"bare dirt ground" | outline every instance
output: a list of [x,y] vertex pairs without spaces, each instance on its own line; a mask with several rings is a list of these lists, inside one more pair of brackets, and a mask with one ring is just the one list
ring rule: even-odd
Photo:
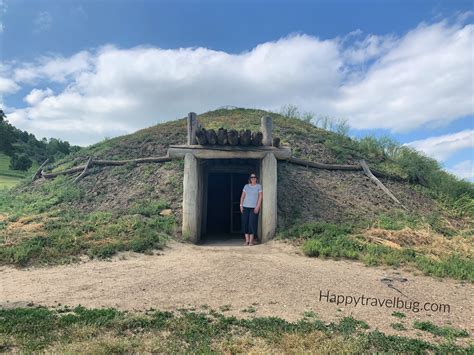
[[[251,247],[240,245],[210,245],[200,246],[173,242],[164,250],[155,255],[123,254],[111,261],[88,261],[78,264],[42,268],[18,269],[7,267],[0,267],[0,307],[12,307],[36,304],[54,307],[59,304],[72,306],[80,304],[89,307],[113,307],[129,310],[195,308],[202,311],[208,307],[217,310],[222,307],[226,314],[240,317],[275,316],[294,321],[302,318],[304,312],[313,311],[321,320],[330,321],[351,315],[368,323],[371,329],[378,329],[386,333],[423,338],[433,341],[440,341],[428,334],[413,329],[413,320],[427,320],[439,325],[446,325],[466,329],[472,335],[474,331],[473,305],[474,301],[474,288],[471,284],[416,275],[412,272],[376,267],[366,267],[360,263],[349,261],[324,260],[302,256],[298,248],[282,242],[272,242]],[[414,311],[383,306],[353,305],[337,305],[320,298],[320,294],[326,295],[328,291],[333,294],[357,297],[362,296],[383,299],[393,299],[397,297],[402,300],[420,302],[420,310],[425,302],[450,305],[450,312]],[[408,330],[396,331],[389,324],[402,322]],[[403,312],[407,317],[401,320],[391,315],[395,311]]]

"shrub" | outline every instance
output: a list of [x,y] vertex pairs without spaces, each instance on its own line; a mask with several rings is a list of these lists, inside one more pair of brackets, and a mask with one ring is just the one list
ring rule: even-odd
[[30,169],[33,163],[31,159],[29,159],[26,155],[22,154],[19,155],[13,154],[10,160],[9,168],[13,170],[28,171],[26,170]]

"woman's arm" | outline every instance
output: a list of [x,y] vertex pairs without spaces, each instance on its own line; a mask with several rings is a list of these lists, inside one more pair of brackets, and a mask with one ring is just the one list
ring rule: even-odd
[[242,214],[243,212],[243,202],[245,198],[246,194],[245,191],[242,191],[242,192],[240,200],[240,210]]
[[258,197],[257,205],[256,206],[254,210],[255,210],[255,213],[258,213],[260,209],[261,204],[263,196],[263,192],[259,192]]

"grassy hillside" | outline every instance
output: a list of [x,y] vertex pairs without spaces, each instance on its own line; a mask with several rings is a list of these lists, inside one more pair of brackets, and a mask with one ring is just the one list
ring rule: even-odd
[[[381,180],[409,210],[401,210],[362,173],[320,170],[278,162],[278,236],[301,244],[308,256],[358,259],[370,265],[381,264],[411,267],[436,276],[473,280],[473,237],[474,197],[473,184],[461,181],[443,171],[430,159],[390,142],[367,139],[358,141],[341,134],[324,130],[299,119],[271,113],[274,119],[274,134],[291,147],[294,156],[320,162],[355,164],[361,158],[366,159],[371,167],[404,178],[406,182],[388,179]],[[50,181],[38,180],[31,184],[25,182],[9,192],[0,193],[0,229],[3,247],[0,253],[0,263],[19,264],[68,262],[85,253],[91,257],[107,257],[121,250],[149,251],[161,247],[168,238],[183,239],[180,233],[182,206],[183,160],[164,163],[95,168],[78,184],[72,183],[73,177],[61,177]],[[83,164],[91,154],[95,158],[118,159],[165,155],[169,144],[184,144],[186,140],[186,118],[143,129],[133,134],[106,140],[69,155],[51,167],[56,171]],[[270,113],[258,110],[237,109],[213,111],[197,117],[205,128],[259,129],[261,117]],[[342,225],[348,228],[341,230],[333,228]]]
[[[23,178],[30,175],[41,164],[47,159],[52,162],[57,160],[74,151],[78,151],[81,148],[77,146],[71,146],[68,142],[53,138],[37,140],[33,134],[21,130],[15,127],[7,121],[7,117],[2,109],[0,109],[0,189],[12,187]],[[9,169],[11,164],[14,169]]]
[[0,189],[13,187],[23,179],[32,175],[38,167],[38,163],[34,162],[31,168],[27,171],[11,170],[9,167],[10,161],[10,157],[0,152]]

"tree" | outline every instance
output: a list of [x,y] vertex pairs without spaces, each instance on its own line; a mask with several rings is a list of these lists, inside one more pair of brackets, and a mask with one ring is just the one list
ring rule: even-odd
[[0,123],[4,121],[4,119],[5,121],[7,117],[3,110],[4,109],[0,109]]
[[32,162],[27,156],[23,154],[19,155],[14,154],[11,158],[9,167],[13,170],[17,170],[26,171],[32,166]]

